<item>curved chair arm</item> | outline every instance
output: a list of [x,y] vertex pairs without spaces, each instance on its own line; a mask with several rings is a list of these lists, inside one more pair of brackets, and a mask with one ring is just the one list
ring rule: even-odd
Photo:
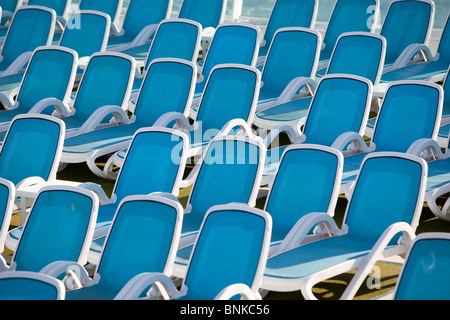
[[143,45],[147,43],[151,37],[156,32],[158,25],[156,24],[152,24],[145,27],[144,27],[131,43],[128,47],[133,47]]
[[54,115],[54,116],[59,117],[65,117],[72,116],[75,112],[75,110],[71,109],[68,105],[58,99],[54,98],[46,98],[41,100],[36,104],[32,107],[29,113],[41,113],[47,108],[51,106],[53,106],[55,110]]
[[98,109],[87,119],[78,132],[81,134],[89,132],[94,130],[101,124],[102,120],[104,120],[106,116],[112,114],[113,118],[112,123],[123,124],[128,124],[134,121],[134,118],[130,119],[122,108],[118,106],[112,105],[106,105],[108,106],[103,106]]
[[314,212],[306,215],[299,219],[283,240],[276,248],[272,253],[271,251],[271,256],[290,250],[308,242],[308,239],[311,229],[318,225],[321,230],[321,234],[327,233],[331,236],[339,236],[344,234],[348,231],[345,225],[342,230],[338,228],[334,219],[329,214],[320,212]]
[[175,121],[178,128],[180,129],[184,129],[188,131],[191,131],[195,129],[194,125],[189,124],[189,122],[186,116],[181,113],[175,112],[168,112],[160,117],[154,124],[153,126],[156,127],[167,127],[171,122]]
[[445,221],[450,221],[450,198],[446,200],[445,204],[440,208],[436,202],[438,198],[450,192],[450,183],[443,186],[433,190],[426,192],[425,196],[425,200],[428,206],[435,216]]
[[41,273],[54,277],[58,277],[64,274],[67,276],[64,281],[67,289],[71,290],[78,289],[84,287],[88,287],[97,284],[99,281],[99,276],[94,277],[92,280],[84,267],[78,263],[71,261],[56,261],[51,263],[40,270],[40,274]]
[[6,11],[2,11],[1,16],[1,18],[6,18],[8,21],[9,22],[11,21],[14,15],[14,12],[8,11],[4,10]]
[[33,52],[24,52],[15,59],[5,71],[1,72],[1,75],[4,76],[20,73],[26,66],[27,64],[30,60],[32,56]]
[[[407,66],[411,61],[418,53],[422,54],[424,59],[428,61],[436,61],[438,58],[438,53],[434,58],[429,47],[423,44],[411,44],[407,47],[406,47],[400,55],[389,69],[389,71]],[[382,72],[384,73],[387,71],[385,70]]]
[[351,300],[354,296],[364,280],[371,270],[373,266],[378,260],[386,258],[384,252],[391,241],[398,233],[402,233],[403,235],[404,242],[398,246],[397,250],[402,252],[395,252],[398,254],[406,253],[411,245],[415,237],[414,229],[407,223],[403,222],[399,222],[393,224],[386,229],[373,247],[370,252],[363,260],[358,268],[358,270],[347,287],[340,299],[343,300]]
[[277,100],[277,104],[280,104],[285,103],[291,101],[294,97],[299,91],[300,89],[304,88],[308,90],[309,95],[313,95],[317,87],[316,83],[313,79],[305,77],[298,77],[294,79],[290,81],[290,82],[285,88]]
[[214,300],[229,300],[233,297],[237,295],[240,295],[243,300],[260,300],[262,299],[259,293],[256,293],[251,290],[247,285],[240,283],[236,284],[234,284],[230,285],[225,288],[216,296]]
[[9,267],[6,261],[2,255],[0,255],[0,272],[12,271],[10,265]]
[[64,30],[66,25],[67,25],[67,23],[66,19],[60,16],[57,16],[56,21],[56,25],[58,29],[57,30],[63,31]]
[[3,104],[6,110],[11,110],[15,109],[19,106],[19,102],[15,102],[9,97],[2,92],[0,92],[0,100]]
[[339,150],[343,152],[348,150],[352,153],[362,152],[363,153],[370,152],[374,150],[374,144],[371,144],[371,146],[367,146],[367,144],[364,139],[359,133],[353,132],[347,132],[342,134],[336,139],[331,147]]
[[429,161],[433,159],[444,159],[448,157],[448,155],[442,152],[438,142],[432,139],[423,138],[415,141],[408,149],[406,153],[415,155],[419,157],[423,157],[425,160]]
[[114,299],[117,300],[137,300],[142,294],[144,290],[151,286],[156,286],[156,288],[164,299],[178,298],[184,296],[187,290],[185,286],[182,287],[180,292],[176,287],[171,279],[166,275],[162,273],[143,273],[137,275],[130,280],[121,290]]
[[97,194],[98,196],[100,205],[104,205],[114,203],[117,197],[114,193],[111,198],[108,198],[108,197],[105,192],[101,186],[95,183],[89,182],[85,182],[83,183],[79,183],[78,186],[79,187],[89,190]]
[[264,139],[263,143],[266,147],[267,148],[271,145],[280,134],[284,132],[288,137],[293,144],[300,143],[304,142],[306,136],[302,135],[302,133],[295,130],[295,129],[288,125],[279,125],[277,126],[276,126],[272,129],[270,131]]
[[121,36],[125,33],[125,31],[122,27],[119,31],[119,28],[113,23],[111,23],[110,34],[110,35],[114,37]]
[[[225,136],[229,134],[234,128],[239,127],[239,129],[243,131],[247,137],[258,140],[259,139],[263,140],[262,139],[254,134],[250,126],[245,120],[241,119],[233,119],[229,121],[224,125],[224,126],[218,133],[216,136]],[[238,133],[237,131],[236,134]]]

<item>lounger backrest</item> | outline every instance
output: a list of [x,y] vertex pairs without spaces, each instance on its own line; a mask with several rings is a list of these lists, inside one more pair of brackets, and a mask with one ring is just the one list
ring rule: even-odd
[[171,19],[169,20],[165,20],[160,23],[153,39],[151,45],[147,58],[145,69],[147,70],[149,65],[154,59],[161,58],[175,58],[182,59],[196,63],[197,61],[202,29],[200,25],[194,21],[178,19]]
[[80,57],[88,57],[97,52],[105,51],[110,32],[111,22],[110,17],[106,14],[94,11],[81,11],[72,15],[69,19],[66,27],[61,37],[59,45],[65,47],[70,48],[76,51]]
[[227,1],[225,0],[183,0],[181,6],[178,18],[189,19],[195,21],[201,24],[202,28],[206,28],[211,27],[216,28],[224,19]]
[[172,0],[155,0],[151,1],[145,0],[133,0],[129,2],[123,24],[123,30],[127,36],[136,37],[146,26],[154,24],[159,24],[163,19],[169,18],[172,4]]
[[176,112],[184,114],[188,116],[191,105],[193,91],[195,88],[195,83],[197,74],[195,64],[191,62],[179,59],[157,59],[152,61],[148,69],[137,100],[135,109],[136,121],[147,126],[151,126],[163,115],[169,112]]
[[72,50],[59,47],[50,47],[38,47],[33,54],[22,80],[16,102],[24,113],[29,111],[41,100],[47,98],[55,98],[66,103],[70,97],[75,79],[75,75],[77,66],[78,56],[76,52]]
[[[216,206],[207,214],[192,256],[184,284],[188,289],[186,299],[197,299],[212,300],[227,286],[238,283],[244,284],[256,292],[258,288],[267,255],[267,246],[270,236],[271,220],[268,214],[259,210],[253,210],[237,205]],[[239,300],[239,296],[233,298]]]
[[113,193],[117,196],[118,201],[129,195],[144,194],[148,194],[154,192],[165,192],[170,193],[176,190],[184,172],[185,160],[185,154],[187,147],[187,138],[185,134],[177,132],[173,130],[162,128],[148,128],[138,130],[133,139],[116,182]]
[[98,209],[98,199],[92,192],[78,188],[53,187],[43,188],[34,203],[30,214],[24,227],[16,250],[13,257],[15,270],[39,272],[44,267],[53,262],[60,261],[74,261],[83,265],[86,261],[87,254],[92,240]]
[[328,147],[306,144],[299,144],[301,145],[288,147],[281,158],[280,165],[274,179],[267,198],[265,209],[272,216],[273,222],[273,228],[272,241],[278,241],[283,240],[298,220],[309,213],[316,212],[323,212],[334,216],[334,211],[337,201],[337,196],[339,191],[343,164],[343,155],[338,151]]
[[340,135],[347,132],[356,132],[363,135],[370,109],[372,93],[372,84],[366,79],[355,76],[334,74],[336,75],[328,75],[322,78],[311,103],[303,130],[306,143],[318,144],[327,146],[331,146]]
[[56,13],[51,9],[34,6],[26,6],[18,9],[15,13],[4,42],[1,53],[3,57],[2,63],[11,63],[22,54],[26,52],[31,52],[40,46],[50,45],[53,38],[56,20]]
[[329,19],[328,24],[323,41],[324,45],[321,54],[321,60],[328,60],[335,46],[336,42],[340,35],[346,32],[360,31],[371,32],[378,16],[379,10],[379,1],[375,0],[338,0],[335,5]]
[[441,87],[432,83],[421,81],[407,81],[403,82],[397,82],[389,87],[386,94],[380,111],[378,115],[373,138],[377,151],[387,151],[406,152],[413,142],[423,138],[432,139],[436,138],[439,125],[442,108],[443,93]]
[[392,64],[409,44],[427,44],[433,24],[434,18],[434,3],[429,0],[398,0],[391,3],[385,17],[380,34],[385,37],[387,42],[386,59],[387,64]]
[[379,82],[383,70],[386,48],[386,42],[384,38],[375,34],[366,32],[353,32],[343,34],[338,40],[327,69],[327,74],[337,73],[357,75],[369,79],[374,85]]
[[[96,273],[101,274],[101,281],[96,285],[102,288],[107,288],[106,292],[118,293],[128,281],[137,275],[146,272],[156,272],[171,275],[172,268],[178,244],[181,228],[183,209],[179,202],[153,194],[148,196],[130,196],[123,200],[119,206],[110,231],[107,236],[101,258]],[[123,269],[123,261],[127,261],[128,267]]]
[[78,116],[87,118],[92,115],[94,111],[103,106],[118,106],[124,109],[128,106],[128,103],[135,70],[135,62],[132,58],[123,54],[108,52],[110,53],[97,53],[92,56],[82,78],[75,98],[74,107]]
[[202,75],[206,81],[211,71],[216,65],[228,63],[233,63],[254,66],[256,61],[259,44],[259,31],[256,27],[249,24],[239,23],[241,24],[231,23],[219,25],[216,31],[210,46],[205,57],[202,71]]
[[13,120],[10,126],[2,146],[0,154],[0,176],[10,181],[16,185],[23,180],[30,177],[40,177],[46,181],[52,179],[56,179],[56,174],[59,164],[64,139],[65,125],[61,120],[49,116],[30,114],[31,115],[16,116]]
[[258,93],[261,79],[260,72],[254,67],[245,66],[234,64],[223,64],[215,67],[211,73],[207,83],[200,103],[196,120],[201,126],[204,133],[210,129],[218,131],[229,121],[235,119],[242,119],[246,122],[251,123],[258,98]]
[[346,212],[345,223],[348,227],[349,235],[366,239],[372,239],[375,243],[386,229],[393,224],[399,222],[406,222],[415,230],[422,209],[427,171],[426,163],[420,158],[399,153],[374,153],[367,156],[363,162]]

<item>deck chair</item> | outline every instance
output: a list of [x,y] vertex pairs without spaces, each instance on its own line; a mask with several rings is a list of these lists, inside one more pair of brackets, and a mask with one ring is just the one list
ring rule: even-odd
[[63,282],[53,277],[45,275],[40,273],[23,271],[17,271],[15,272],[6,272],[0,273],[0,300],[31,300],[35,301],[40,300],[65,300],[65,288]]
[[61,38],[58,44],[61,46],[73,49],[78,53],[80,60],[80,64],[85,66],[92,54],[105,51],[110,33],[111,20],[107,14],[101,12],[85,10],[86,11],[79,11],[71,15],[67,22],[67,26],[62,33]]
[[[379,260],[406,253],[414,237],[421,213],[426,183],[427,167],[425,160],[405,153],[377,152],[366,156],[347,207],[343,223],[343,227],[339,229],[333,219],[328,214],[313,213],[302,218],[297,225],[297,236],[288,243],[283,244],[283,252],[268,259],[263,279],[262,289],[287,292],[300,290],[304,299],[317,299],[312,290],[315,284],[338,275],[356,269],[356,273],[340,298],[344,300],[352,299],[375,263]],[[329,236],[315,242],[302,245],[302,241],[314,225],[329,231]]]
[[180,244],[180,249],[177,254],[174,267],[174,275],[178,277],[184,277],[188,260],[192,249],[192,245],[197,237],[202,222],[208,209],[215,205],[237,202],[247,204],[251,207],[255,207],[264,164],[266,149],[260,141],[255,140],[240,136],[218,136],[210,142],[189,176],[184,181],[185,185],[192,185],[184,215]]
[[47,7],[52,9],[55,11],[57,18],[57,22],[55,30],[55,35],[53,39],[59,38],[60,34],[64,29],[67,23],[69,17],[69,13],[72,2],[71,0],[28,0],[28,5],[31,5]]
[[1,15],[0,26],[3,29],[7,29],[17,8],[21,7],[22,3],[23,0],[1,0],[0,2],[0,6],[2,9]]
[[[333,51],[330,61],[326,69],[318,70],[316,76],[320,78],[328,74],[348,74],[360,76],[369,80],[374,84],[378,83],[382,74],[386,44],[385,39],[381,36],[372,33],[362,32],[349,32],[341,35],[337,41],[336,46]],[[264,107],[260,107],[255,117],[254,123],[258,128],[269,130],[279,125],[291,125],[304,120],[307,114],[311,101],[316,89],[314,78],[304,77],[300,78],[295,79],[296,84],[291,88],[287,89],[275,102]],[[302,89],[299,94],[299,89]]]
[[4,259],[0,259],[0,272],[11,271],[25,271],[38,272],[52,262],[63,260],[76,261],[82,264],[86,263],[88,250],[93,236],[99,201],[95,193],[85,189],[67,186],[49,185],[42,188],[33,204],[32,208],[24,226],[13,229],[10,233],[20,232],[20,236],[11,261],[8,267]]
[[59,119],[45,115],[30,114],[16,116],[13,120],[4,140],[0,151],[0,177],[9,181],[16,187],[15,196],[21,200],[21,225],[25,220],[25,214],[27,205],[26,200],[28,194],[32,188],[38,189],[47,183],[55,181],[61,155],[65,132],[64,127],[64,123]]
[[16,198],[15,193],[15,185],[11,181],[1,178],[0,179],[0,213],[1,211],[0,218],[0,253],[4,253],[4,247],[6,239],[10,226],[12,216],[14,207],[14,202]]
[[440,120],[440,115],[442,111],[443,90],[440,86],[430,82],[409,80],[411,81],[405,81],[395,82],[391,84],[387,92],[377,118],[372,140],[368,146],[361,136],[350,133],[343,135],[335,142],[334,147],[342,150],[343,146],[347,146],[350,141],[352,143],[357,142],[352,151],[345,157],[342,184],[343,182],[342,191],[348,194],[363,159],[367,153],[384,151],[399,152],[407,152],[418,139],[436,139],[439,128]]
[[[338,141],[340,141],[342,135],[352,132],[356,135],[363,136],[370,110],[372,97],[372,84],[368,79],[361,77],[344,74],[331,74],[323,77],[320,81],[315,95],[314,96],[304,122],[301,121],[296,124],[288,125],[281,125],[272,129],[264,139],[264,144],[269,149],[268,152],[262,181],[262,185],[270,184],[279,165],[280,158],[287,145],[303,143],[316,144],[331,147]],[[279,137],[281,133],[286,133],[289,139],[289,144],[280,145]],[[354,146],[347,146],[350,148]]]
[[17,77],[13,75],[1,78],[3,92],[0,93],[0,100],[4,107],[4,110],[0,111],[0,136],[3,141],[5,132],[8,128],[13,118],[19,114],[34,113],[33,107],[42,100],[52,98],[57,99],[65,103],[69,102],[75,80],[78,63],[78,54],[73,50],[61,47],[51,46],[44,46],[36,48],[33,53],[24,74]]
[[265,29],[264,36],[259,49],[257,66],[263,65],[268,52],[269,47],[277,30],[281,28],[290,27],[300,27],[314,29],[318,8],[318,0],[306,0],[302,1],[292,0],[276,0],[273,7]]
[[[418,44],[428,44],[430,38],[434,20],[435,6],[432,0],[394,0],[389,6],[386,16],[383,22],[380,34],[386,38],[387,46],[384,73],[388,72],[407,47]],[[413,25],[410,21],[414,21]]]
[[19,73],[25,68],[33,51],[40,46],[50,45],[54,34],[56,19],[56,13],[51,9],[38,6],[25,6],[16,10],[8,30],[1,49],[0,76],[4,76]]
[[261,80],[260,72],[254,67],[237,64],[221,64],[214,67],[211,72],[199,105],[194,124],[189,123],[189,118],[180,113],[170,112],[162,115],[154,125],[164,127],[172,125],[176,122],[178,130],[186,132],[190,138],[190,156],[199,156],[204,148],[212,138],[218,135],[237,134],[238,132],[234,129],[240,130],[250,137],[255,138],[251,128]]
[[[179,12],[175,17],[171,17],[171,19],[176,18],[198,22],[201,28],[201,38],[202,54],[204,59],[207,50],[211,42],[217,27],[224,22],[226,6],[227,0],[182,0]],[[144,60],[150,49],[151,43],[142,44],[126,50],[125,53],[131,55],[136,59]]]
[[320,54],[319,70],[326,67],[331,56],[337,40],[341,34],[348,32],[362,31],[369,32],[374,32],[379,13],[380,1],[376,0],[337,0],[331,13],[325,33],[323,38],[323,42]]
[[[450,163],[449,140],[447,140],[447,146],[443,149],[436,139],[419,139],[408,149],[407,153],[422,157],[427,161],[428,165],[427,187],[425,197],[428,207],[435,216],[445,221],[450,221],[450,202],[447,195],[450,189]],[[443,200],[447,198],[443,205],[440,205],[440,197]]]
[[[386,38],[387,43],[386,56],[381,83],[374,88],[374,93],[375,97],[383,98],[389,83],[393,81],[408,80],[407,76],[404,78],[400,71],[395,71],[390,75],[392,71],[405,65],[405,63],[410,63],[416,54],[411,55],[414,50],[419,46],[423,48],[428,45],[433,26],[435,11],[435,6],[433,0],[395,0],[390,3],[386,16],[383,22],[380,34]],[[414,24],[410,23],[414,20]]]
[[[67,288],[66,300],[112,300],[133,277],[144,272],[161,273],[171,277],[173,263],[178,245],[183,217],[183,208],[176,198],[163,193],[154,193],[149,195],[131,196],[124,198],[119,205],[105,243],[99,263],[92,279],[89,275],[84,266],[70,261],[60,261],[50,264],[40,272],[57,277],[69,270],[78,270],[77,276],[72,276],[73,272],[69,272],[66,276],[73,277],[68,283],[76,283],[82,287]],[[123,261],[127,261],[126,268],[124,264]]]
[[421,233],[414,239],[403,266],[396,285],[393,295],[393,300],[448,300],[450,297],[447,289],[448,277],[449,246],[450,240],[449,235],[445,233],[430,233]]
[[178,19],[168,19],[162,21],[158,26],[148,52],[142,57],[136,57],[134,54],[134,48],[122,52],[132,56],[136,59],[136,65],[139,71],[136,71],[136,77],[133,84],[132,99],[137,95],[141,87],[150,63],[155,59],[162,58],[173,58],[182,59],[196,63],[200,46],[201,34],[202,29],[199,23],[190,20]]
[[247,300],[262,299],[258,291],[266,261],[272,223],[270,215],[263,211],[240,204],[216,205],[208,210],[201,228],[200,234],[189,262],[188,271],[179,290],[168,276],[160,273],[143,273],[132,279],[121,291],[116,297],[117,300],[127,300],[138,299],[143,295],[147,298],[145,294],[146,287],[151,286],[155,288],[152,296],[167,299],[200,300],[224,300],[241,298]]
[[213,68],[220,64],[241,64],[251,66],[255,66],[257,60],[260,32],[257,27],[247,23],[223,23],[217,27],[204,59],[199,64],[199,77],[196,86],[193,105],[197,105],[205,87],[208,78]]
[[197,73],[195,63],[179,59],[167,59],[163,58],[153,60],[149,66],[133,111],[133,117],[121,119],[122,125],[89,132],[65,140],[61,162],[66,163],[76,163],[85,162],[93,173],[102,178],[117,178],[117,172],[113,170],[115,165],[113,159],[108,160],[103,170],[95,164],[98,158],[126,149],[129,145],[135,132],[140,128],[151,127],[163,115],[168,112],[178,112],[188,117]]
[[135,64],[133,58],[120,53],[109,52],[93,53],[83,74],[77,91],[72,101],[67,104],[60,100],[51,98],[42,100],[33,107],[34,112],[40,112],[49,108],[55,110],[54,115],[59,117],[66,123],[66,138],[72,137],[76,135],[96,130],[101,128],[118,124],[115,120],[119,118],[125,119],[124,113],[127,109],[135,72]]
[[[269,256],[275,255],[279,246],[283,241],[289,241],[288,238],[292,236],[290,232],[298,220],[307,214],[314,212],[325,212],[333,217],[338,198],[341,181],[342,169],[344,160],[342,153],[330,147],[312,144],[295,144],[287,147],[283,153],[280,163],[272,183],[269,187],[268,193],[263,210],[271,215],[273,222],[270,251]],[[311,234],[310,241],[322,236]]]
[[79,5],[79,10],[90,10],[97,11],[105,13],[110,17],[112,25],[117,29],[117,25],[119,24],[119,20],[121,15],[121,11],[123,6],[123,0],[80,0]]
[[401,80],[425,80],[435,82],[442,81],[448,69],[450,62],[450,14],[442,32],[438,47],[435,55],[433,56],[429,47],[424,44],[412,44],[405,49],[392,67],[392,71],[384,73],[381,79],[384,82],[389,82]]
[[172,4],[172,0],[161,0],[157,1],[139,0],[134,0],[129,2],[124,18],[121,30],[117,30],[114,25],[111,36],[108,42],[108,50],[121,51],[130,48],[146,44],[152,39],[157,26],[162,20],[170,18]]
[[447,145],[450,129],[450,81],[449,77],[450,71],[450,64],[449,66],[443,82],[444,98],[443,106],[441,118],[441,126],[438,135],[437,140],[444,149]]
[[318,65],[321,43],[321,35],[317,31],[309,29],[297,27],[280,28],[275,34],[262,70],[262,84],[259,97],[257,111],[259,111],[272,106],[274,102],[290,88],[295,87],[298,77],[314,78]]

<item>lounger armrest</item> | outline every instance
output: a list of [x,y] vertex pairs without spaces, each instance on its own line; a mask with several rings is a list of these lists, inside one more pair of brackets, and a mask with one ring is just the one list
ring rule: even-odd
[[56,18],[56,22],[57,30],[54,31],[61,31],[61,32],[66,28],[64,27],[68,24],[67,23],[66,19],[60,16],[57,16]]
[[6,18],[9,21],[11,21],[14,15],[14,12],[8,11],[4,10],[6,11],[2,11],[1,16],[2,18]]
[[279,104],[285,103],[290,101],[296,96],[300,89],[304,88],[308,90],[308,95],[313,95],[317,87],[316,83],[313,79],[305,77],[298,77],[292,80],[285,88],[281,94],[278,98],[276,102],[277,106]]
[[352,153],[356,153],[361,152],[366,153],[374,150],[374,145],[368,146],[361,134],[354,132],[347,132],[342,134],[336,139],[332,145],[332,147],[339,150],[343,152],[348,151]]
[[78,186],[79,187],[89,190],[93,192],[98,195],[100,205],[105,205],[113,203],[116,201],[117,197],[114,193],[111,198],[108,198],[108,197],[105,192],[101,186],[95,183],[90,182],[86,182],[84,183],[79,183]]
[[[217,136],[225,136],[231,134],[229,133],[235,134],[239,134],[239,132],[244,132],[247,137],[254,139],[261,139],[261,138],[255,135],[252,130],[250,126],[245,120],[241,119],[234,119],[227,122],[222,129],[218,132]],[[232,130],[237,127],[239,127],[239,130],[232,132]]]
[[17,108],[19,104],[19,102],[15,101],[17,102],[12,101],[8,96],[1,92],[0,93],[0,101],[3,103],[6,110],[12,110]]
[[181,113],[175,112],[168,112],[160,117],[154,124],[153,126],[156,127],[166,127],[173,122],[175,122],[178,129],[184,129],[188,131],[191,131],[195,129],[193,125],[189,124],[189,122],[186,116]]
[[25,52],[20,55],[14,60],[6,70],[1,73],[2,76],[5,76],[20,73],[26,66],[30,60],[32,56],[33,52]]
[[80,264],[76,262],[70,261],[57,261],[52,263],[51,263],[40,270],[40,274],[41,273],[54,277],[58,277],[62,275],[66,276],[64,280],[65,285],[68,290],[73,290],[78,289],[84,287],[88,287],[97,284],[99,280],[98,276],[91,279],[88,273],[84,267]]
[[448,156],[441,151],[441,147],[439,145],[436,140],[431,139],[423,138],[415,141],[408,149],[406,153],[415,155],[423,158],[428,161],[447,158]]
[[428,206],[435,216],[445,221],[450,221],[450,198],[448,198],[442,208],[437,204],[437,199],[442,196],[450,192],[450,183],[437,188],[426,192],[425,196],[425,200]]
[[46,98],[41,100],[36,104],[35,104],[29,112],[30,113],[41,113],[47,108],[51,106],[54,107],[55,110],[53,115],[57,117],[67,117],[73,115],[75,112],[75,110],[71,109],[68,105],[58,99],[54,98]]
[[279,125],[270,130],[270,131],[264,139],[263,143],[268,149],[272,144],[278,137],[281,133],[286,133],[292,144],[299,143],[303,143],[306,138],[307,137],[300,132],[295,130],[295,129],[288,125]]
[[411,62],[418,53],[423,53],[423,58],[428,61],[432,61],[437,60],[438,56],[435,57],[433,56],[429,47],[423,44],[412,44],[406,47],[393,64],[388,70],[392,70],[404,67],[411,63]]
[[395,237],[400,233],[402,233],[401,243],[396,248],[395,254],[405,254],[411,245],[415,237],[415,233],[412,227],[408,223],[402,222],[398,222],[393,224],[386,229],[361,263],[357,271],[341,297],[342,300],[351,300],[357,292],[363,282],[377,261],[384,259],[389,257],[385,251],[392,240]]
[[8,265],[6,261],[2,255],[0,255],[0,272],[11,271],[12,271],[10,267]]
[[214,300],[229,300],[233,297],[237,295],[240,295],[243,300],[260,300],[262,299],[259,293],[256,293],[251,290],[248,286],[242,283],[237,283],[239,284],[234,284],[230,285],[225,288],[216,296]]
[[143,45],[145,45],[156,31],[158,26],[157,24],[152,24],[145,27],[144,27],[131,43],[128,47],[133,47]]
[[184,296],[186,293],[186,287],[182,287],[180,292],[176,287],[171,279],[166,275],[162,273],[143,273],[137,275],[130,280],[121,290],[116,296],[114,300],[137,300],[145,292],[143,291],[152,286],[152,289],[157,289],[157,290],[162,298],[167,299],[175,299]]
[[28,177],[19,182],[16,186],[16,191],[19,195],[22,192],[26,192],[26,189],[32,186],[41,185],[43,186],[46,182],[43,178],[36,176],[32,176],[34,177]]
[[312,229],[317,226],[320,228],[320,232],[323,236],[326,232],[331,236],[339,236],[345,234],[347,230],[345,226],[341,229],[338,228],[333,218],[329,214],[325,213],[317,212],[312,213],[308,214],[298,220],[297,222],[282,241],[271,254],[271,256],[283,252],[290,250],[299,246],[306,243]]
[[119,28],[113,23],[111,23],[110,34],[110,36],[114,37],[121,36],[125,33],[125,31],[122,27],[119,31]]
[[106,105],[108,106],[103,106],[95,111],[86,121],[81,127],[79,132],[81,134],[95,130],[101,123],[105,118],[107,116],[112,114],[113,116],[112,123],[123,124],[128,124],[133,122],[134,118],[130,119],[122,108],[118,106],[112,105]]

